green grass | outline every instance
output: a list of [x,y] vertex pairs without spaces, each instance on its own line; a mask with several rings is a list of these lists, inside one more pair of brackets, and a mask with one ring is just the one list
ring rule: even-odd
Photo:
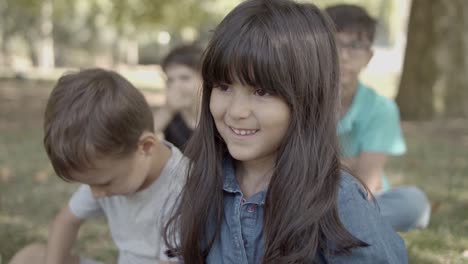
[[396,182],[406,184],[414,184],[419,186],[428,193],[429,198],[433,204],[434,209],[429,229],[413,231],[403,235],[407,242],[410,258],[410,263],[468,263],[468,259],[463,257],[463,252],[468,249],[468,165],[467,161],[468,153],[468,120],[453,120],[451,121],[436,121],[424,123],[404,123],[405,132],[408,143],[408,152],[405,156],[392,160],[390,170]]
[[[42,115],[47,96],[52,86],[51,81],[24,82],[0,80],[0,246],[0,261],[8,261],[15,252],[28,243],[46,240],[48,226],[54,215],[67,200],[77,185],[66,183],[55,177],[42,147]],[[402,234],[406,241],[411,263],[468,263],[468,259],[463,259],[463,252],[468,249],[468,120],[454,120],[423,123],[404,123],[404,130],[408,145],[408,154],[391,160],[388,173],[394,184],[413,184],[419,186],[426,191],[435,208],[429,228]],[[100,219],[95,221],[88,221],[81,230],[76,250],[83,252],[87,255],[111,263],[115,262],[117,254],[104,220]]]
[[[55,214],[66,202],[77,185],[65,183],[55,176],[42,147],[42,115],[47,97],[53,84],[47,81],[31,82],[16,82],[1,80],[0,85],[0,128],[1,132],[0,143],[0,259],[8,261],[14,253],[27,244],[33,242],[40,241],[44,242],[47,238],[48,226]],[[80,233],[79,242],[76,247],[80,252],[84,251],[88,255],[111,263],[115,262],[117,254],[104,220],[99,219],[85,224]]]

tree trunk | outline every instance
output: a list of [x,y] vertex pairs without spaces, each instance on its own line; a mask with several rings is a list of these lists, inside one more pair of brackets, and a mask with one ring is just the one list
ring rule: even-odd
[[413,0],[411,8],[408,30],[407,44],[402,74],[399,91],[396,100],[400,108],[402,119],[427,119],[432,118],[434,114],[433,95],[433,88],[436,81],[436,76],[439,70],[435,62],[436,61],[435,54],[436,48],[433,42],[428,40],[434,39],[435,34],[433,22],[436,21],[437,12],[430,3],[424,0]]
[[122,35],[118,34],[116,38],[116,40],[113,47],[114,53],[114,59],[113,57],[114,66],[118,66],[122,64],[124,64],[124,55],[126,43],[127,40]]
[[468,53],[468,7],[465,0],[452,0],[453,4],[449,8],[449,20],[446,24],[446,30],[451,30],[453,33],[447,36],[451,40],[446,42],[447,58],[446,65],[444,65],[448,76],[444,100],[444,115],[450,117],[468,117],[468,90],[466,87],[468,84],[468,67],[466,57]]
[[468,14],[468,9],[465,5],[465,0],[453,0],[449,1],[441,0],[428,1],[424,0],[413,0],[410,16],[408,34],[408,39],[405,58],[399,92],[396,99],[401,111],[402,119],[409,120],[425,120],[437,117],[452,117],[467,116],[468,112],[464,103],[468,98],[468,92],[464,87],[468,82],[467,67],[465,57],[467,50],[468,26],[465,18]]
[[137,35],[130,26],[126,25],[128,27],[118,30],[117,40],[114,47],[115,51],[115,60],[117,65],[123,64],[130,65],[137,65],[139,60],[139,47],[137,39]]
[[38,65],[41,70],[48,70],[54,67],[54,62],[55,58],[54,54],[53,31],[53,16],[52,18],[53,10],[53,4],[52,0],[45,0],[42,4],[41,10],[40,25],[40,34],[38,46]]
[[[4,33],[2,29],[0,29],[0,69],[5,68],[9,66],[8,64],[7,53],[8,55],[6,40]],[[0,23],[0,27],[2,26]]]
[[9,66],[8,59],[8,52],[7,48],[8,38],[6,26],[6,20],[5,18],[7,14],[6,15],[7,7],[7,3],[2,1],[0,1],[0,69],[3,67],[7,68]]
[[139,47],[137,39],[136,34],[132,34],[132,36],[128,39],[127,46],[126,55],[127,53],[127,63],[130,65],[137,65],[139,61]]

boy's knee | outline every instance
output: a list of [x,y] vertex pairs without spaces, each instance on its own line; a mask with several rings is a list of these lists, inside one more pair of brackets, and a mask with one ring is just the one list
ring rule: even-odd
[[412,223],[411,229],[416,228],[424,228],[428,226],[431,210],[431,206],[429,201],[425,193],[420,189],[414,186],[407,186],[403,187],[404,192],[407,209],[408,215]]
[[34,243],[25,247],[15,254],[9,263],[12,264],[21,264],[36,263],[40,264],[45,262],[46,246],[45,244],[38,243]]
[[413,209],[417,211],[417,212],[421,212],[425,211],[426,208],[430,208],[430,204],[428,199],[425,193],[420,189],[414,186],[404,186],[406,187],[402,187],[405,191],[406,200],[413,205]]
[[418,215],[414,228],[425,228],[428,226],[431,212],[431,204],[428,198],[424,192],[420,189],[416,187],[411,187],[414,189],[412,190],[414,198],[417,202]]

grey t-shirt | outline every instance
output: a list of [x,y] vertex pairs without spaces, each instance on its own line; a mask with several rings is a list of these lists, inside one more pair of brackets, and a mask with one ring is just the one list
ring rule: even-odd
[[94,199],[89,186],[81,185],[71,198],[69,204],[71,212],[79,218],[84,219],[102,214],[106,216],[113,239],[119,251],[119,264],[153,264],[160,260],[169,260],[164,254],[166,250],[162,236],[162,229],[184,184],[188,161],[177,148],[168,143],[172,153],[170,158],[163,169],[159,178],[149,187],[132,195],[124,196],[120,195]]

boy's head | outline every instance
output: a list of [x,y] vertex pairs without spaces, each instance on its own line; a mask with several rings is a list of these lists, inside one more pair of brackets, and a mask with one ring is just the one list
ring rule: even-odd
[[44,131],[44,146],[54,169],[58,176],[66,180],[82,182],[91,186],[95,196],[132,193],[136,191],[147,177],[151,164],[150,155],[156,142],[153,132],[153,116],[151,110],[144,97],[134,86],[117,73],[100,69],[90,69],[67,74],[60,78],[51,93],[45,110]]
[[169,52],[163,60],[161,66],[166,73],[170,66],[178,65],[182,65],[192,69],[193,70],[198,72],[200,71],[201,63],[202,50],[196,46],[192,45],[185,45],[176,47]]
[[341,83],[344,88],[356,85],[359,74],[368,63],[372,57],[373,53],[371,47],[374,37],[376,29],[376,21],[362,8],[355,5],[341,4],[326,8],[325,11],[331,18],[335,25],[337,33],[336,35],[337,45],[339,51],[341,78]]
[[202,50],[195,46],[191,45],[186,45],[177,47],[170,51],[168,55],[162,60],[162,67],[167,77],[167,88],[171,90],[171,95],[180,97],[177,99],[184,101],[185,105],[190,108],[193,106],[198,89],[201,85],[201,77],[200,73]]

